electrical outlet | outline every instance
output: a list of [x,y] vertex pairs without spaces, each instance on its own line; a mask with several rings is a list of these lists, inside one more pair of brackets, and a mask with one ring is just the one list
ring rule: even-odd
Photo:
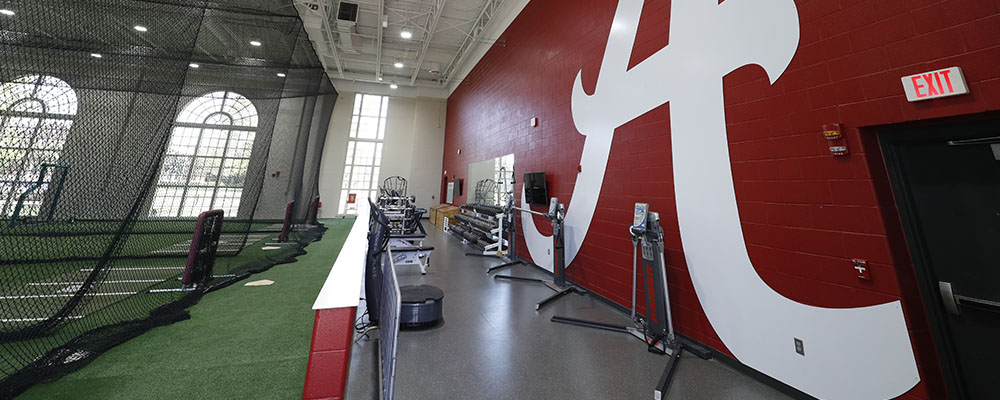
[[797,353],[804,356],[805,355],[804,348],[804,344],[802,340],[798,338],[794,338],[795,349],[796,353]]

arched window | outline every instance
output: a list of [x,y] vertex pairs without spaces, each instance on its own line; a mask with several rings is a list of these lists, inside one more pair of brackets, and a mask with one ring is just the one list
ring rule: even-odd
[[149,213],[150,217],[192,217],[211,209],[223,209],[228,217],[235,217],[238,212],[258,122],[256,109],[248,99],[236,93],[225,91],[207,94],[188,103],[179,114],[175,123],[168,149],[162,164],[156,189]]
[[51,76],[28,75],[0,85],[0,216],[5,217],[11,216],[21,196],[31,190],[19,212],[20,216],[34,216],[38,214],[44,200],[52,174],[47,172],[42,186],[32,189],[38,180],[43,164],[53,164],[58,162],[77,111],[78,101],[76,94],[67,82]]

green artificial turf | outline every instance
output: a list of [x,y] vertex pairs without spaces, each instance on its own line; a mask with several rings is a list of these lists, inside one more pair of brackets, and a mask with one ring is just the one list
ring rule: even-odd
[[[76,259],[100,259],[111,243],[121,225],[121,221],[94,221],[60,222],[32,225],[22,225],[11,227],[0,222],[0,245],[5,249],[3,261],[8,264],[16,264],[22,262],[52,260],[69,258]],[[190,240],[195,228],[196,221],[158,220],[141,220],[128,227],[127,233],[115,255],[117,257],[137,257],[146,256],[155,251]],[[249,232],[254,233],[270,228],[276,224],[280,224],[281,220],[265,220],[250,222],[243,220],[234,220],[223,222],[223,234]]]
[[[9,236],[25,235],[30,236],[42,234],[92,234],[96,233],[113,234],[119,230],[122,220],[79,220],[74,222],[62,221],[34,224],[23,224],[11,226],[5,221],[0,221],[0,235]],[[140,219],[128,228],[128,232],[143,233],[188,233],[193,232],[197,219]],[[248,229],[255,230],[267,228],[275,224],[280,224],[283,220],[271,219],[256,219],[251,222],[247,220],[231,219],[227,218],[224,224],[224,231],[244,231]]]
[[[308,254],[299,257],[296,263],[279,265],[231,286],[208,294],[196,305],[190,308],[191,319],[155,329],[110,350],[82,369],[52,382],[33,386],[18,399],[286,399],[301,398],[307,363],[314,316],[311,306],[340,250],[354,220],[324,220],[329,229],[322,240],[307,247]],[[260,287],[244,287],[244,283],[261,279],[273,280],[276,284]]]

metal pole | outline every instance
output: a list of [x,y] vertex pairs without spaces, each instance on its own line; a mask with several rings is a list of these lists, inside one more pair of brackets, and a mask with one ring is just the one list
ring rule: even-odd
[[635,308],[636,292],[637,291],[636,284],[637,266],[636,259],[637,255],[638,239],[633,236],[632,273],[632,289],[631,312],[631,319],[634,321],[636,317],[636,306]]
[[562,205],[559,205],[555,214],[551,219],[553,230],[553,264],[554,282],[557,286],[562,287],[566,285],[565,278],[564,235],[563,228],[563,223],[561,213]]
[[516,260],[516,224],[517,216],[513,212],[509,212],[509,232],[508,239],[509,240],[508,247],[508,258],[512,260]]
[[[671,304],[670,300],[669,291],[666,275],[667,270],[663,253],[663,236],[662,229],[658,229],[659,240],[659,250],[660,265],[664,268],[662,280],[664,291],[664,301],[667,320],[668,336],[668,340],[675,343],[676,339],[672,322]],[[656,221],[659,225],[659,219],[657,215]]]
[[514,206],[510,208],[519,211],[537,215],[552,219],[551,218],[549,214],[536,211],[529,209],[522,208]]

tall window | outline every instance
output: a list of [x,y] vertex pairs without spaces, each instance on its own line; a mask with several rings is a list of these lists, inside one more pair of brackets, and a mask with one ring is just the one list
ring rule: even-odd
[[211,209],[223,209],[228,217],[235,217],[238,212],[258,122],[257,112],[250,100],[236,93],[226,91],[207,94],[188,103],[179,114],[172,133],[167,153],[164,158],[149,215],[153,217],[192,217]]
[[[58,162],[78,107],[78,100],[74,91],[66,82],[50,76],[28,75],[0,85],[0,216],[7,217],[12,214],[20,197],[37,183],[43,164]],[[47,173],[42,185],[36,188],[27,196],[19,213],[23,216],[38,216],[52,173]]]
[[338,214],[356,214],[358,206],[367,206],[366,199],[377,197],[381,160],[389,97],[364,94],[357,94],[355,98],[350,135],[347,152],[340,204]]

